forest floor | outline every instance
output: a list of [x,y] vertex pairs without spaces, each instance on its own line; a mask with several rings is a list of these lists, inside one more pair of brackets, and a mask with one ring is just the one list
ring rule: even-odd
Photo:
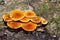
[[[0,0],[0,40],[60,40],[60,0],[44,0],[46,1],[40,0]],[[14,10],[15,9],[20,9],[25,11],[26,10],[34,10],[35,13],[40,16],[45,18],[48,22],[48,24],[44,27],[43,27],[45,31],[46,32],[37,32],[36,30],[31,32],[24,31],[23,29],[19,29],[15,30],[8,28],[7,27],[6,25],[5,27],[2,17],[3,14],[8,13],[12,10]],[[37,29],[38,29],[38,28],[37,27]]]

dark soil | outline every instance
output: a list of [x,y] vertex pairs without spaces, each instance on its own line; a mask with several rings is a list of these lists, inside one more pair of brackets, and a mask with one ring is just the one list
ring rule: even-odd
[[44,28],[45,32],[39,32],[35,31],[29,32],[25,31],[22,29],[16,29],[16,30],[8,28],[4,28],[0,30],[0,40],[58,40],[58,37],[52,37],[49,32],[48,32],[46,28],[45,29]]

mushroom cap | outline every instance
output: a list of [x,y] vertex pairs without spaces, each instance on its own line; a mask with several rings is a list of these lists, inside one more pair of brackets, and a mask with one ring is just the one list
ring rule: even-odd
[[27,31],[34,31],[36,29],[37,25],[37,24],[30,22],[26,23],[24,23],[22,24],[22,28]]
[[7,25],[9,28],[16,29],[20,28],[22,25],[22,23],[13,21],[9,21],[8,23],[7,21]]
[[47,24],[48,23],[46,19],[45,21],[45,19],[41,17],[41,23],[43,24]]
[[11,19],[9,14],[4,14],[2,17],[4,21],[12,21],[12,19]]
[[34,16],[36,17],[32,17],[31,20],[32,22],[36,23],[40,23],[41,21],[41,17],[39,16]]
[[36,14],[35,15],[34,11],[30,10],[28,10],[25,12],[25,16],[28,17],[34,17]]
[[10,16],[12,19],[12,20],[16,21],[22,19],[24,16],[24,12],[21,10],[14,10],[10,12]]
[[31,20],[27,17],[22,18],[20,21],[23,22],[29,22]]

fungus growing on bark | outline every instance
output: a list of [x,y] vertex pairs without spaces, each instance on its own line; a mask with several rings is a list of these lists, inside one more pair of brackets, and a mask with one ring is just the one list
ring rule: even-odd
[[8,23],[7,21],[7,25],[9,28],[16,29],[20,28],[22,25],[22,23],[13,21],[9,21]]
[[37,25],[37,24],[30,22],[26,22],[28,23],[23,23],[22,26],[23,29],[27,31],[34,31],[36,29]]
[[22,19],[24,16],[24,12],[21,10],[14,10],[10,12],[10,16],[12,19],[12,20],[16,21]]
[[25,12],[25,16],[28,17],[34,17],[36,14],[35,15],[34,11],[30,10],[28,10]]
[[2,17],[4,21],[12,21],[12,19],[11,19],[9,14],[4,14]]

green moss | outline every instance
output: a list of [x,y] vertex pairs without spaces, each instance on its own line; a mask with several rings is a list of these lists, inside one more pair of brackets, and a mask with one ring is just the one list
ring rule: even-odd
[[39,15],[43,14],[41,15],[45,14],[43,15],[47,14],[51,14],[55,12],[57,10],[59,10],[59,8],[56,8],[56,4],[43,2],[42,4],[38,4],[38,6],[36,8],[35,12]]
[[56,6],[56,11],[59,12],[60,10],[60,6]]
[[60,15],[56,20],[58,24],[58,29],[60,29]]

